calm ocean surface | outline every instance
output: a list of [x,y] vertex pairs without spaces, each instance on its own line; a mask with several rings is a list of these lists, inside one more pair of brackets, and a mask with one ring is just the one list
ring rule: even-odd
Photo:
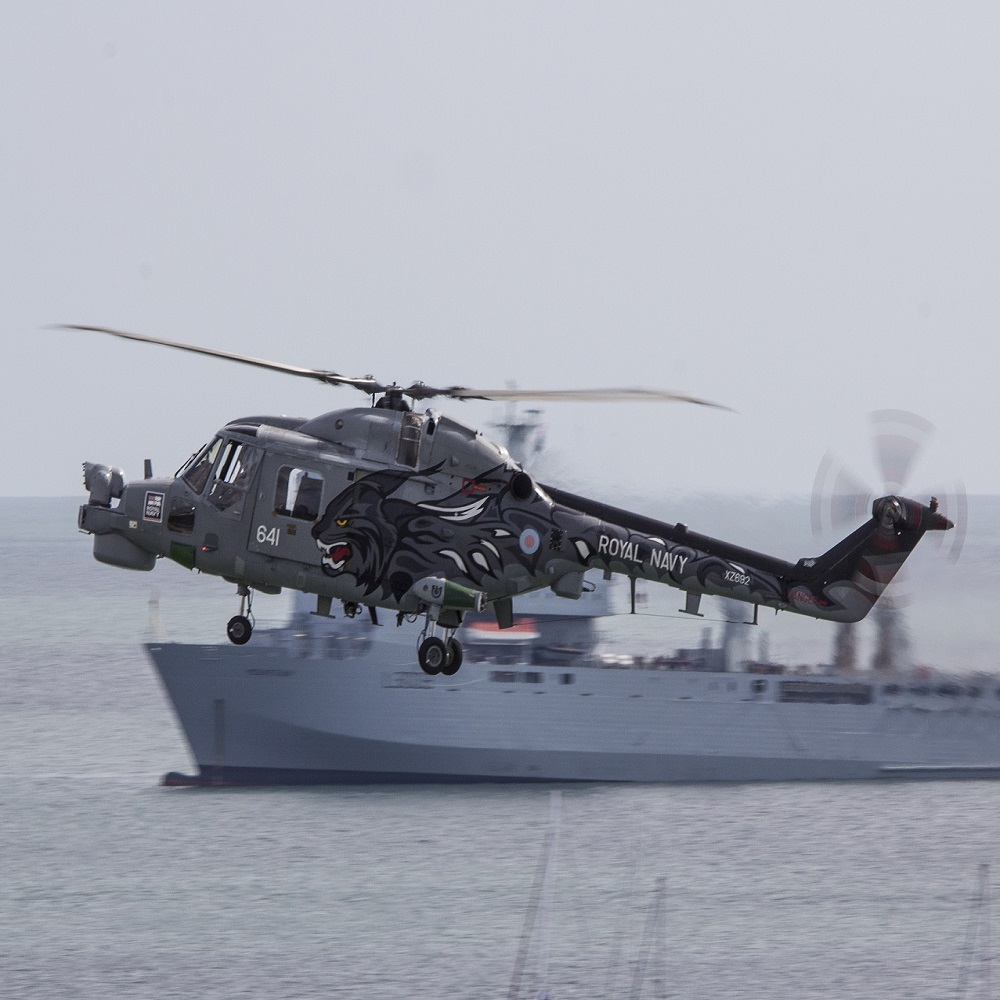
[[[162,772],[193,767],[179,727],[139,644],[149,636],[152,597],[166,637],[215,641],[235,606],[230,586],[165,564],[146,576],[101,567],[90,558],[91,540],[75,531],[75,500],[0,500],[0,998],[300,997],[507,998],[550,811],[550,787],[165,790],[156,784]],[[928,998],[982,995],[991,947],[965,948],[980,863],[992,864],[991,890],[1000,879],[1000,782],[673,787],[564,786],[550,913],[531,941],[520,996],[534,998],[544,986],[557,998]],[[260,597],[255,608],[262,626],[283,616],[283,599]],[[660,877],[664,908],[659,934],[644,934]],[[978,622],[972,649],[990,651],[995,624]],[[638,641],[650,642],[658,622],[636,622]],[[964,994],[958,994],[962,963],[974,959]],[[637,968],[646,969],[641,991],[632,992]]]

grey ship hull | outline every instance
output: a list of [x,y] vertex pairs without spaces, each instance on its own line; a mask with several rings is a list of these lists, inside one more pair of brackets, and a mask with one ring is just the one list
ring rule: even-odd
[[674,782],[1000,777],[1000,691],[957,683],[869,683],[833,678],[803,681],[792,677],[670,669],[613,668],[588,659],[558,666],[467,661],[455,677],[426,677],[416,666],[411,630],[385,628],[378,642],[283,632],[261,635],[245,647],[150,643],[148,648],[188,740],[200,773],[196,777],[168,776],[167,783],[310,784],[434,782],[589,781]]

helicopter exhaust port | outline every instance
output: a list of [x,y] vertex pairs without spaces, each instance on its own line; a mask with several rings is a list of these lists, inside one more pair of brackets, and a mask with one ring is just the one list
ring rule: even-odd
[[517,500],[521,502],[527,501],[534,494],[534,483],[530,475],[522,471],[518,471],[512,477],[510,483],[511,495]]

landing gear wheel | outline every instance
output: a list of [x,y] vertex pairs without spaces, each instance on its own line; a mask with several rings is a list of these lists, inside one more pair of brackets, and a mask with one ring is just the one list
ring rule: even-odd
[[447,655],[447,660],[441,671],[446,676],[453,676],[459,669],[463,661],[463,652],[462,647],[458,640],[453,638],[449,638],[446,643]]
[[226,628],[228,638],[233,644],[242,645],[246,643],[250,640],[252,632],[252,625],[249,618],[240,614],[230,619]]
[[421,644],[418,650],[418,660],[423,671],[430,675],[436,675],[442,672],[448,661],[447,648],[444,642],[439,638],[431,636],[425,639]]

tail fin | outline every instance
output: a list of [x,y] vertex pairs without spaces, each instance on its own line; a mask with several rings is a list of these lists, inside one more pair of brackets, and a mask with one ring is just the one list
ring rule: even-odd
[[937,512],[937,503],[933,498],[929,507],[899,496],[888,496],[874,500],[871,519],[820,557],[798,561],[795,568],[802,573],[801,578],[789,578],[787,601],[792,610],[839,622],[858,622],[867,615],[926,531],[951,529],[953,523]]

